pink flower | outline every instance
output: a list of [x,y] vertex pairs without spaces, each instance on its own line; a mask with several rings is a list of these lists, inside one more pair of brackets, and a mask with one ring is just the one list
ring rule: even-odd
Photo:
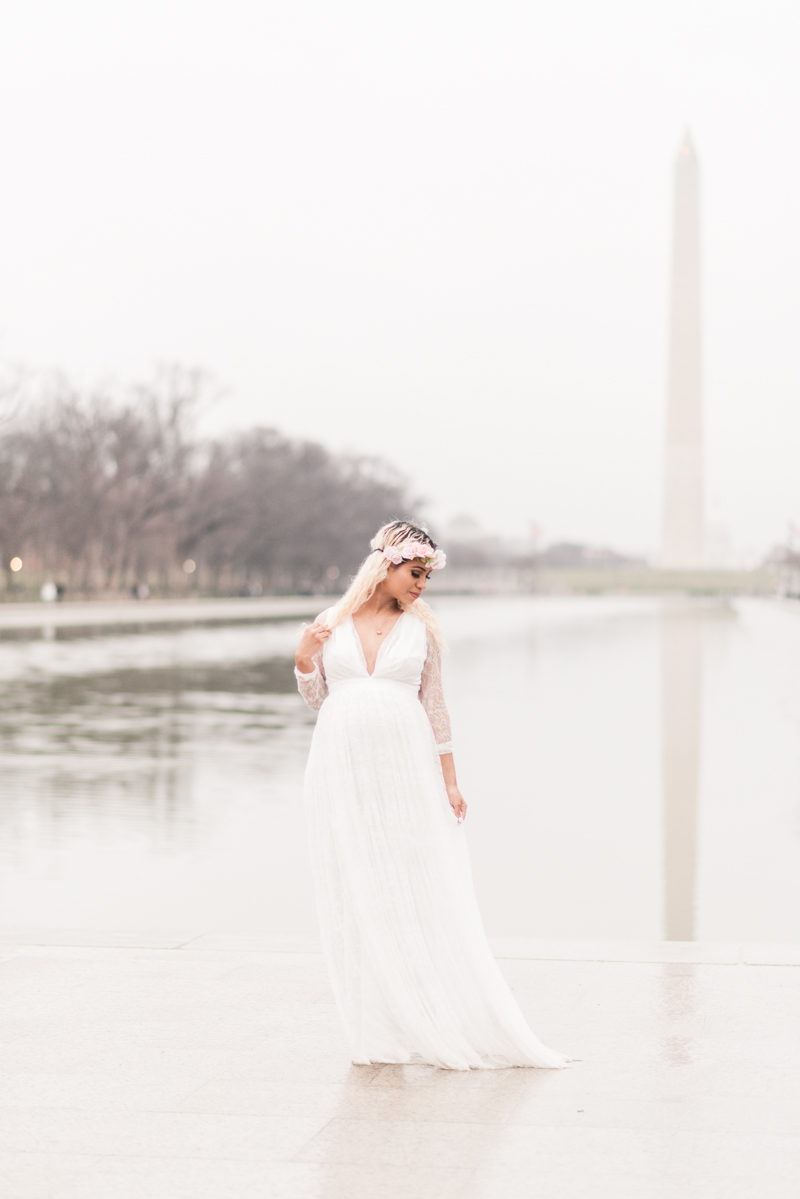
[[403,560],[408,561],[418,559],[424,562],[429,569],[436,570],[443,568],[446,562],[446,556],[442,550],[432,550],[431,546],[418,542],[406,542],[399,547],[393,546],[386,547],[382,552],[387,559],[398,566]]

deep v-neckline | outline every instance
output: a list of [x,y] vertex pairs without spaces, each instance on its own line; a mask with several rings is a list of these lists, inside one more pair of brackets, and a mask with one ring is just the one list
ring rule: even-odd
[[350,620],[360,656],[368,677],[373,678],[380,658],[384,649],[391,641],[406,614],[402,611],[386,638],[379,646],[376,656],[372,672],[369,671],[365,650],[357,627],[352,614],[350,616]]

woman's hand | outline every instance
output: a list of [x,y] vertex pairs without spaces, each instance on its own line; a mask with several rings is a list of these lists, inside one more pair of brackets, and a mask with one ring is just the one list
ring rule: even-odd
[[461,823],[466,818],[467,806],[461,794],[457,784],[453,753],[440,754],[440,762],[448,799],[458,822]]
[[466,817],[467,811],[467,805],[461,794],[457,784],[448,784],[447,789],[448,800],[459,823],[463,822]]
[[300,673],[308,674],[313,672],[315,668],[314,659],[321,650],[331,634],[331,628],[320,622],[316,622],[304,628],[295,656],[295,661],[297,668]]

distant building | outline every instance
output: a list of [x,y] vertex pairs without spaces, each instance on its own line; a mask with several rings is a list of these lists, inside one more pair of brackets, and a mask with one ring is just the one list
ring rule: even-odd
[[695,569],[704,565],[704,515],[700,229],[699,163],[688,131],[679,149],[675,170],[673,242],[669,338],[668,384],[661,565],[668,569]]
[[761,565],[765,569],[777,575],[777,585],[778,594],[784,597],[795,599],[800,599],[800,552],[790,544],[776,546],[767,556]]
[[476,519],[467,514],[459,514],[448,523],[446,531],[448,543],[466,543],[478,541],[484,534],[482,527]]
[[705,567],[714,570],[723,570],[730,569],[733,564],[733,555],[729,530],[725,522],[718,516],[712,514],[711,518],[706,521],[704,542],[705,548]]
[[535,557],[537,566],[547,569],[575,569],[584,570],[642,568],[646,565],[643,559],[624,555],[606,547],[589,546],[582,543],[558,542],[549,546]]

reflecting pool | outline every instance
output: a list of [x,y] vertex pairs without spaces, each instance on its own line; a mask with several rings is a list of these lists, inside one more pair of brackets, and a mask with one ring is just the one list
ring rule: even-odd
[[[762,600],[688,601],[631,598],[442,597],[435,602],[451,647],[445,666],[460,782],[470,804],[468,828],[476,882],[488,932],[497,937],[800,941],[800,608]],[[104,630],[96,635],[73,630],[0,641],[0,919],[5,928],[253,932],[280,940],[315,939],[316,926],[301,802],[303,768],[315,719],[294,690],[291,662],[297,621],[135,632]]]

